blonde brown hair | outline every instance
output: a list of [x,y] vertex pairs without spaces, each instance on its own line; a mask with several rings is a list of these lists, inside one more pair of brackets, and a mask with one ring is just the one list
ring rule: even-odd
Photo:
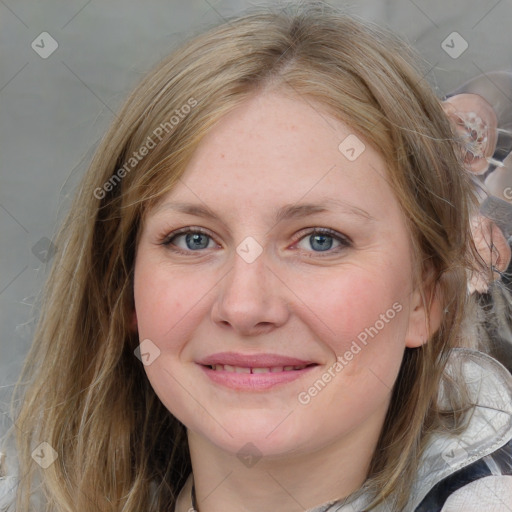
[[[465,343],[463,326],[470,303],[466,282],[471,240],[469,217],[477,203],[457,155],[449,122],[432,90],[417,66],[419,59],[401,40],[371,24],[355,19],[322,2],[293,3],[277,9],[251,12],[190,39],[159,64],[130,95],[97,149],[56,240],[57,250],[44,292],[37,332],[16,392],[21,404],[15,416],[21,480],[16,511],[26,512],[36,471],[50,511],[67,512],[82,510],[137,512],[173,510],[175,499],[191,469],[185,427],[166,410],[151,387],[140,362],[133,354],[140,341],[129,325],[134,307],[133,278],[135,251],[145,214],[178,182],[199,143],[216,122],[255,93],[272,89],[289,90],[325,107],[381,153],[388,165],[389,180],[409,226],[417,270],[414,278],[420,283],[437,285],[446,310],[440,327],[421,348],[406,350],[382,433],[368,473],[368,486],[375,494],[375,504],[393,493],[398,509],[405,504],[419,457],[431,431],[457,427],[457,414],[445,417],[435,404],[448,351]],[[32,449],[45,440],[58,452],[58,459],[43,471],[31,460]],[[464,410],[462,381],[451,390],[454,409]],[[425,302],[433,297],[425,285]],[[142,147],[153,146],[139,159]]]

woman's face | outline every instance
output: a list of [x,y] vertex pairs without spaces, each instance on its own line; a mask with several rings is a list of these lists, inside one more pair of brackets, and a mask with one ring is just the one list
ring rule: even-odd
[[144,225],[136,257],[134,289],[136,317],[145,368],[150,383],[166,408],[192,431],[222,450],[235,454],[249,442],[265,455],[308,452],[338,441],[353,433],[379,432],[383,422],[405,347],[420,345],[427,333],[418,291],[412,289],[410,241],[399,206],[389,186],[383,159],[376,151],[356,137],[348,126],[334,119],[312,103],[276,92],[255,96],[224,118],[201,143],[180,183],[150,213]]

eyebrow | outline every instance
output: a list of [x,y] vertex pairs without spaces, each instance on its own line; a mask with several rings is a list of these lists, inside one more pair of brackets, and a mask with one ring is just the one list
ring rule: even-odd
[[[329,205],[335,206],[339,210],[345,213],[359,217],[371,222],[377,220],[366,211],[362,209],[343,201],[330,198],[325,198],[321,204],[309,203],[291,204],[285,205],[277,210],[274,217],[276,223],[286,220],[301,218],[309,216],[313,214],[335,212],[327,207]],[[175,202],[167,202],[157,207],[156,212],[169,209],[183,213],[200,217],[220,220],[219,216],[212,210],[205,205],[191,203]]]

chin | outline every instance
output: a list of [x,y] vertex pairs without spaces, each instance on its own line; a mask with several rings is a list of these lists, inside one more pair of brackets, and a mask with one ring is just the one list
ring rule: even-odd
[[193,429],[196,433],[204,438],[210,443],[227,452],[240,458],[246,455],[273,457],[279,457],[300,451],[312,442],[312,434],[317,440],[320,436],[313,432],[313,427],[304,422],[300,423],[292,420],[294,413],[290,414],[288,418],[281,412],[261,418],[261,411],[255,411],[253,415],[244,411],[243,418],[238,417],[231,422],[225,420],[221,421],[221,425],[228,425],[225,431],[217,422],[205,429],[205,424],[200,425],[198,429]]

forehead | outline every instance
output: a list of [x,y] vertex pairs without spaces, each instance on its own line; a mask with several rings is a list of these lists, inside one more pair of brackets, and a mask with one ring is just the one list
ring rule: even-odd
[[381,155],[348,125],[332,116],[321,106],[311,100],[278,92],[255,95],[222,118],[201,141],[177,186],[160,201],[160,205],[167,201],[194,203],[206,209],[211,205],[222,203],[234,211],[251,206],[272,209],[278,215],[284,215],[282,208],[284,204],[300,202],[309,203],[339,203],[350,209],[366,212],[368,218],[382,215],[397,203],[389,185],[385,162]]

